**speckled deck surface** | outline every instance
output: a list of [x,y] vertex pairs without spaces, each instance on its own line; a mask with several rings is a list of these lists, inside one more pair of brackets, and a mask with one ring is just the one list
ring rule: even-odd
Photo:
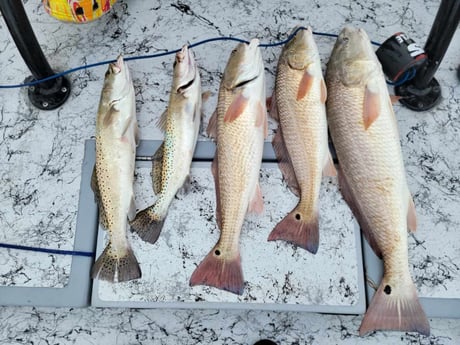
[[[130,57],[179,48],[184,43],[211,37],[231,35],[247,39],[257,37],[263,42],[280,41],[296,24],[311,25],[315,31],[338,33],[345,24],[363,27],[374,41],[382,42],[396,32],[403,31],[423,46],[429,32],[440,1],[332,1],[328,2],[292,0],[242,1],[162,1],[118,0],[111,12],[95,22],[84,25],[70,25],[57,21],[46,14],[40,1],[23,0],[29,18],[44,52],[53,68],[61,70],[112,58],[121,52]],[[248,311],[231,311],[104,309],[66,309],[2,307],[0,311],[0,344],[47,343],[72,344],[203,344],[251,344],[262,337],[270,337],[284,344],[357,344],[361,343],[416,344],[460,344],[460,320],[431,319],[432,337],[381,331],[366,338],[357,338],[357,329],[362,317]],[[94,135],[96,110],[106,66],[70,74],[72,92],[66,104],[58,110],[43,112],[33,108],[27,99],[25,89],[0,90],[0,241],[36,246],[72,249],[75,236],[84,142]],[[458,228],[460,221],[460,162],[459,147],[460,88],[456,73],[459,64],[460,42],[457,31],[436,75],[443,92],[443,101],[429,112],[415,113],[399,105],[395,105],[409,185],[414,197],[418,215],[418,230],[409,240],[409,255],[411,270],[420,295],[435,298],[460,298],[460,280]],[[72,265],[70,257],[0,249],[0,286],[63,288],[68,283]],[[162,139],[155,123],[167,104],[172,71],[172,57],[129,62],[136,89],[136,103],[142,139]],[[214,109],[220,77],[234,42],[216,42],[195,48],[204,88],[214,94],[205,105],[205,125]],[[29,75],[1,17],[0,22],[0,84],[19,83]],[[267,94],[271,93],[280,48],[263,49],[267,81]],[[335,39],[316,37],[323,64],[327,61]],[[195,252],[197,262],[206,252],[205,247]],[[271,119],[269,125],[270,137],[276,125]]]

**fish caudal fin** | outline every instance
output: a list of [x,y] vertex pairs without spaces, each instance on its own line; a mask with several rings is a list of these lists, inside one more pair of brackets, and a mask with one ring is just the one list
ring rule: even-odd
[[277,224],[268,237],[268,241],[283,240],[294,244],[314,254],[317,252],[319,244],[319,222],[317,212],[313,218],[308,220],[304,219],[302,214],[296,208]]
[[130,224],[133,232],[137,233],[141,239],[147,242],[154,244],[158,239],[164,224],[165,219],[158,219],[158,216],[155,215],[153,211],[153,205],[143,210],[138,213],[135,218]]
[[126,253],[122,256],[118,255],[112,248],[110,241],[109,243],[94,264],[92,268],[91,275],[93,279],[105,280],[111,282],[122,282],[131,280],[141,278],[141,272],[139,264],[131,248],[127,248]]
[[216,246],[203,260],[194,271],[190,279],[190,286],[203,285],[215,287],[219,289],[224,290],[240,295],[243,293],[244,285],[244,280],[242,271],[240,255],[238,254],[235,258],[229,259],[225,259]]
[[382,281],[382,282],[375,294],[361,324],[359,331],[360,336],[376,330],[391,330],[409,332],[416,332],[428,336],[430,333],[430,326],[427,318],[417,296],[416,288],[412,282],[399,291],[394,287]]

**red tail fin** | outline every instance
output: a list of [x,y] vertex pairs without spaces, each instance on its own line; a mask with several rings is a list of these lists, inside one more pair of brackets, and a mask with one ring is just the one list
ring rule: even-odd
[[430,326],[427,318],[417,296],[416,288],[411,281],[409,285],[393,286],[384,279],[375,294],[360,326],[359,333],[362,336],[369,332],[376,330],[394,330],[408,332],[419,332],[420,334],[428,336],[430,333]]
[[305,249],[311,253],[316,254],[319,244],[319,223],[317,214],[310,220],[304,220],[302,215],[296,208],[290,213],[280,222],[276,226],[269,236],[267,241],[283,240]]
[[239,253],[235,258],[229,259],[224,258],[224,256],[217,247],[214,247],[212,251],[208,254],[195,270],[190,279],[190,286],[201,285],[205,285],[215,287],[219,289],[224,290],[240,295],[243,293],[244,285],[243,275],[241,265],[241,261]]

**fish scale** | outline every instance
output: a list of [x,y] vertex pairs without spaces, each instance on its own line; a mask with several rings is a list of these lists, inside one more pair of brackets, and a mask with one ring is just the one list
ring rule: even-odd
[[277,224],[269,236],[269,240],[282,240],[290,242],[313,253],[317,253],[319,242],[319,193],[323,168],[329,174],[333,174],[335,170],[329,154],[328,145],[326,114],[325,106],[326,92],[318,50],[314,41],[311,27],[297,32],[293,39],[283,47],[278,63],[272,109],[272,116],[279,120],[279,128],[273,140],[274,149],[284,178],[290,188],[300,199],[295,208]]
[[247,210],[261,213],[263,209],[263,202],[258,183],[259,173],[262,157],[264,138],[267,132],[267,125],[265,101],[265,83],[263,63],[258,40],[254,39],[248,44],[241,43],[232,52],[226,66],[220,86],[216,111],[209,121],[208,134],[216,138],[217,144],[216,153],[212,166],[216,192],[216,218],[221,233],[217,243],[194,271],[190,279],[190,285],[207,285],[238,294],[243,294],[244,283],[239,248],[239,237]]
[[367,310],[360,328],[361,336],[373,330],[384,329],[407,331],[417,331],[424,335],[429,335],[429,324],[418,299],[416,289],[411,278],[408,265],[407,230],[415,231],[415,208],[407,184],[399,138],[398,128],[382,70],[366,33],[362,29],[346,28],[340,33],[328,64],[326,78],[329,96],[327,104],[328,124],[339,162],[339,182],[343,196],[352,210],[365,236],[375,253],[383,259],[384,267],[384,277]]

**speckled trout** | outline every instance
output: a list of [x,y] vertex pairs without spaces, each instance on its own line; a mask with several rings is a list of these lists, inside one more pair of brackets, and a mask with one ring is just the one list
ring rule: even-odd
[[272,117],[279,121],[279,128],[272,142],[283,176],[291,190],[300,198],[296,207],[283,219],[276,226],[269,236],[268,240],[284,240],[292,243],[313,253],[317,253],[319,242],[319,224],[318,217],[320,184],[323,170],[326,175],[335,175],[335,169],[328,148],[328,136],[325,104],[327,96],[326,86],[323,78],[319,53],[310,28],[299,30],[293,38],[283,48],[278,62],[274,96],[272,96],[270,113]]
[[98,201],[100,223],[110,234],[109,241],[104,251],[96,261],[92,269],[92,277],[110,281],[126,281],[142,277],[137,260],[132,251],[126,236],[128,224],[128,219],[133,219],[136,211],[133,195],[133,184],[136,146],[138,141],[138,130],[135,109],[135,94],[129,70],[121,55],[115,63],[111,63],[106,73],[97,116],[96,127],[96,161],[92,179],[92,187]]
[[217,108],[208,125],[208,134],[216,139],[217,144],[216,153],[212,166],[216,190],[216,216],[220,234],[218,242],[193,273],[190,280],[190,285],[207,285],[242,295],[244,283],[239,248],[239,237],[243,222],[247,211],[259,213],[263,212],[263,201],[258,181],[263,149],[263,144],[267,131],[267,118],[265,100],[265,86],[264,67],[258,40],[254,38],[249,44],[241,43],[232,51],[224,72],[219,91]]
[[361,29],[344,28],[338,37],[328,64],[326,78],[329,96],[327,104],[328,123],[339,162],[338,176],[342,194],[353,212],[367,240],[376,254],[382,258],[384,263],[384,275],[380,285],[373,298],[365,315],[360,328],[360,335],[376,330],[416,331],[427,336],[430,332],[429,323],[419,302],[415,286],[411,278],[408,265],[407,229],[415,231],[416,225],[415,207],[406,180],[397,124],[381,67],[365,31]]
[[175,195],[188,179],[191,164],[195,148],[200,125],[202,101],[200,75],[192,51],[185,45],[176,55],[173,70],[173,78],[168,107],[159,119],[159,126],[164,133],[164,141],[153,156],[152,177],[153,188],[157,198],[154,204],[139,212],[131,225],[132,229],[145,241],[155,244],[160,234],[170,205]]

